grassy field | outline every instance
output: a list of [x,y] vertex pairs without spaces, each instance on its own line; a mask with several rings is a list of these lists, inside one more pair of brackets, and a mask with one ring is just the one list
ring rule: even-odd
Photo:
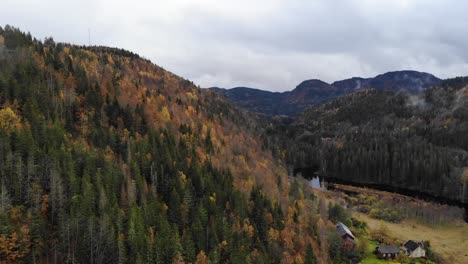
[[[387,226],[391,236],[404,241],[411,239],[416,240],[429,240],[433,251],[437,253],[447,260],[447,263],[457,263],[464,264],[468,263],[468,224],[464,223],[457,224],[449,227],[435,227],[422,225],[412,221],[405,221],[396,224],[385,222],[383,224]],[[355,213],[355,217],[367,223],[371,229],[375,229],[379,227],[382,222],[359,213]],[[365,259],[365,263],[388,263],[386,262],[381,262]]]

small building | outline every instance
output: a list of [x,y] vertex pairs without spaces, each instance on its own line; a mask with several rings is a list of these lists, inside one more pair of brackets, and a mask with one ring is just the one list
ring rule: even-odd
[[340,222],[336,224],[337,231],[340,236],[343,240],[343,242],[342,247],[347,248],[354,248],[356,244],[354,235],[352,233],[347,226]]
[[399,247],[395,245],[381,245],[377,247],[376,248],[376,254],[377,254],[379,258],[386,259],[393,259],[397,257],[401,251]]
[[404,243],[403,242],[403,247],[406,255],[407,255],[412,258],[416,258],[425,257],[425,252],[426,254],[424,242],[419,241],[409,240]]

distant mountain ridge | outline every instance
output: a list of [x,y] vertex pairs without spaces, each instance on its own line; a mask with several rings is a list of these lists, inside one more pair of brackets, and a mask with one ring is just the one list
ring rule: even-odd
[[336,81],[331,84],[325,82],[317,79],[306,80],[299,84],[294,90],[285,92],[275,92],[267,91],[246,87],[237,87],[230,89],[226,89],[215,87],[213,89],[224,94],[231,102],[240,107],[247,110],[270,115],[292,115],[303,111],[306,107],[328,101],[342,95],[350,93],[357,90],[374,88],[375,89],[403,91],[413,93],[418,93],[432,86],[439,84],[442,80],[429,73],[414,71],[395,71],[385,73],[372,78],[367,78],[355,77],[348,79]]
[[388,72],[377,76],[373,78],[366,78],[354,77],[352,78],[334,82],[332,85],[339,88],[353,91],[355,90],[372,88],[390,90],[400,90],[414,93],[422,91],[441,82],[441,79],[438,78],[431,74],[417,71],[397,71],[393,72]]

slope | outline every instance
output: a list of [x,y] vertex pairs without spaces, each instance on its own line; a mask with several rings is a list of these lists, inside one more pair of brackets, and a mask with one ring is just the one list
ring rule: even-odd
[[[304,198],[290,199],[289,182],[281,161],[272,157],[255,134],[251,120],[212,91],[199,89],[189,81],[172,74],[131,52],[109,47],[84,47],[54,42],[51,37],[42,42],[7,25],[0,33],[6,41],[0,61],[0,262],[25,263],[113,263],[230,262],[234,263],[273,262],[303,259],[307,245],[312,244],[318,251],[313,233],[315,222],[311,222],[309,215],[318,213],[307,207]],[[302,236],[302,241],[291,243],[291,237]]]

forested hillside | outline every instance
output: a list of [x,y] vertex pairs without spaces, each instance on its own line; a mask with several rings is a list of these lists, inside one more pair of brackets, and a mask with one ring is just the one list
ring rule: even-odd
[[0,48],[0,263],[209,263],[304,263],[314,263],[341,258],[336,238],[328,244],[330,226],[325,206],[320,207],[317,199],[296,182],[291,187],[279,155],[275,159],[254,133],[250,120],[213,91],[199,89],[190,82],[170,73],[133,53],[119,49],[103,47],[84,47],[54,42],[51,37],[42,42],[7,25],[0,33],[4,40]]
[[381,184],[386,186],[406,189],[459,201],[466,201],[468,166],[468,83],[464,77],[444,81],[438,86],[419,94],[410,94],[392,91],[374,90],[363,90],[339,98],[329,103],[309,109],[291,126],[282,124],[284,120],[279,118],[266,130],[267,142],[271,145],[278,145],[288,149],[288,164],[293,168],[308,168],[329,177],[359,183]]

